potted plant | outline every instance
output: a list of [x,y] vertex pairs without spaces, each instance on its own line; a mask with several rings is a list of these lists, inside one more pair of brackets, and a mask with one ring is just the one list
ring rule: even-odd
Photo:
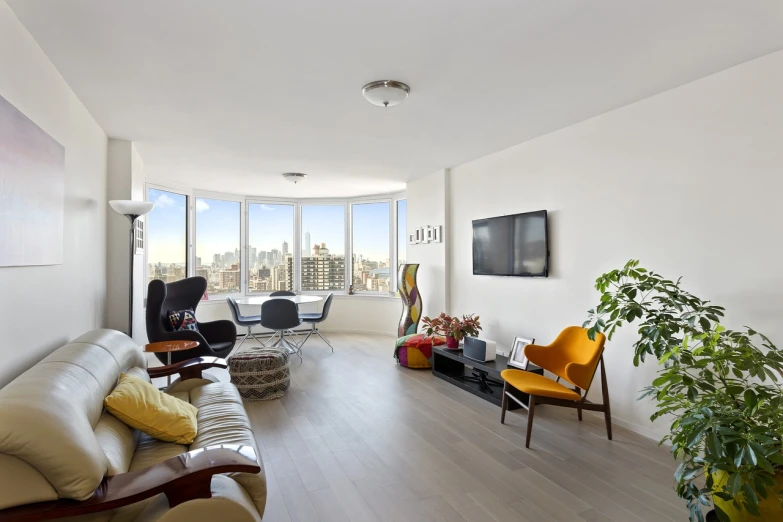
[[626,323],[638,322],[638,339],[634,344],[634,366],[653,356],[662,366],[658,376],[639,398],[652,397],[658,402],[651,420],[664,416],[672,419],[669,433],[660,442],[670,444],[673,456],[680,462],[674,475],[677,494],[687,502],[690,522],[703,522],[702,507],[713,503],[718,520],[723,522],[783,520],[783,390],[779,382],[783,373],[783,353],[766,337],[750,328],[737,331],[727,329],[720,324],[724,309],[689,293],[681,287],[679,279],[675,282],[639,267],[639,261],[631,260],[624,267],[599,276],[595,286],[601,293],[600,304],[590,311],[584,326],[592,339],[597,332],[605,332],[609,338]]
[[423,323],[426,328],[426,335],[431,336],[435,334],[446,336],[447,347],[451,349],[457,349],[461,340],[466,336],[477,336],[482,328],[480,324],[479,317],[472,314],[468,315],[463,315],[461,319],[457,317],[452,317],[443,313],[433,319],[426,316],[422,319]]

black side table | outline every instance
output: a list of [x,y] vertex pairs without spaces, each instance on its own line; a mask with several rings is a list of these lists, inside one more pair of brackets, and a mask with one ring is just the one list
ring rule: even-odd
[[[432,374],[498,406],[501,406],[503,394],[501,371],[507,369],[508,358],[503,356],[496,356],[495,361],[485,362],[477,361],[464,357],[462,349],[452,350],[442,347],[433,347],[433,361]],[[509,386],[510,392],[525,404],[529,403],[527,395]],[[531,364],[526,371],[543,375],[543,369]],[[513,410],[521,407],[514,401],[509,401],[508,410]],[[494,385],[493,381],[499,385]]]

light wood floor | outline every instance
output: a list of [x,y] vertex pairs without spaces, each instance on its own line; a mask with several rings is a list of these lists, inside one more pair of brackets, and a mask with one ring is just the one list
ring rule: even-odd
[[506,425],[499,424],[500,409],[423,371],[398,367],[392,357],[394,340],[389,337],[352,334],[328,335],[335,348],[334,355],[320,339],[310,339],[304,348],[304,363],[293,357],[292,387],[282,400],[246,403],[263,456],[269,492],[265,521],[337,521],[550,522],[639,522],[687,520],[687,512],[671,487],[674,464],[666,448],[659,448],[655,442],[615,426],[613,442],[606,439],[603,420],[589,415],[579,424],[575,411],[548,406],[537,407],[531,449],[524,449],[525,413],[509,412]]

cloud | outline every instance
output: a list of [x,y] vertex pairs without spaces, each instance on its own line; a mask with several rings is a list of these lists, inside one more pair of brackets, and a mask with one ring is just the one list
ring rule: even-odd
[[264,204],[260,204],[260,206],[261,210],[266,211],[274,211],[276,210],[275,206],[271,205]]
[[209,206],[204,199],[197,198],[196,201],[196,211],[199,212],[203,212],[209,210]]
[[171,207],[175,206],[176,202],[175,200],[166,194],[161,193],[155,201],[156,206],[160,208]]

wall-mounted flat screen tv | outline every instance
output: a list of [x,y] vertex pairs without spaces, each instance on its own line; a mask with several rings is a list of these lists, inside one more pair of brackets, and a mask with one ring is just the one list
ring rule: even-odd
[[533,277],[548,277],[548,256],[547,210],[476,220],[472,221],[473,231],[473,274],[478,275],[487,275]]

